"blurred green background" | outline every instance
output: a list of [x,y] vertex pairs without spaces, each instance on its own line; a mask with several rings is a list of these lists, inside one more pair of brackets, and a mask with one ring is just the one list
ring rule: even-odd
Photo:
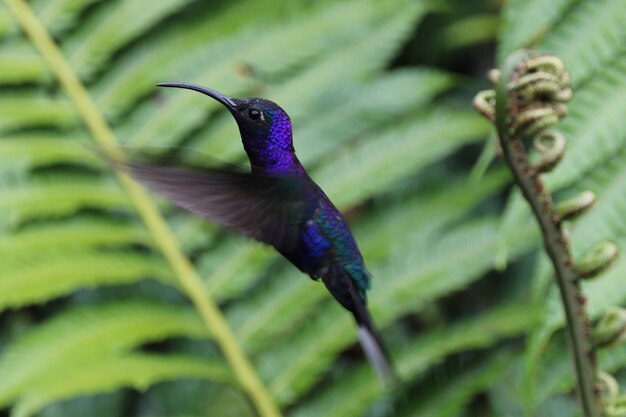
[[[397,408],[396,416],[576,416],[569,359],[561,331],[562,315],[537,229],[501,162],[494,161],[490,125],[471,110],[472,95],[488,86],[485,72],[517,47],[530,47],[562,57],[573,75],[574,95],[569,116],[558,126],[568,139],[567,157],[546,180],[558,199],[589,188],[598,196],[597,208],[572,227],[572,250],[577,257],[603,238],[626,243],[626,9],[623,0],[521,0],[499,1],[341,0],[219,0],[33,0],[28,3],[53,36],[122,144],[136,151],[201,165],[211,158],[243,162],[244,155],[235,124],[217,103],[197,94],[156,90],[157,81],[186,81],[205,85],[235,97],[257,95],[277,101],[292,116],[296,151],[310,173],[347,216],[374,278],[369,304],[412,395]],[[96,143],[51,69],[3,2],[0,6],[0,416],[255,416],[255,411],[235,383],[230,369],[114,174],[90,150]],[[157,200],[158,207],[220,307],[271,394],[286,416],[384,416],[386,404],[375,376],[360,351],[351,317],[329,298],[323,285],[314,283],[272,252]],[[584,287],[593,317],[626,301],[626,262],[620,261],[610,272]],[[626,362],[626,348],[617,347],[600,354],[600,366],[617,374]]]

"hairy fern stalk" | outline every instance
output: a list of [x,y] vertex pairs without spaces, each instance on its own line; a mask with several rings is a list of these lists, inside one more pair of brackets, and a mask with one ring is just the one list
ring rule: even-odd
[[[510,0],[501,11],[474,9],[478,16],[464,16],[461,6],[427,43],[424,16],[438,22],[439,5],[425,1],[218,1],[176,0],[154,1],[31,0],[32,13],[59,46],[62,56],[113,134],[125,146],[157,157],[167,154],[183,163],[202,165],[212,158],[243,161],[237,129],[217,105],[192,94],[160,96],[153,88],[158,81],[188,81],[210,86],[233,96],[261,95],[280,103],[292,117],[296,150],[314,178],[347,215],[374,279],[370,302],[401,376],[413,390],[409,400],[396,406],[397,416],[452,416],[477,410],[476,394],[487,399],[485,415],[542,414],[574,403],[562,393],[573,386],[556,332],[564,325],[544,259],[535,257],[541,241],[517,192],[502,198],[511,178],[489,158],[490,143],[470,176],[469,168],[491,128],[468,108],[468,78],[457,77],[429,52],[431,66],[401,65],[415,53],[413,45],[433,43],[445,58],[469,53],[486,39],[497,41],[499,57],[525,45],[560,55],[571,70],[575,94],[568,117],[558,127],[568,139],[567,156],[545,180],[550,190],[566,194],[590,188],[596,195],[597,206],[572,229],[572,255],[579,258],[598,238],[624,241],[624,169],[626,72],[626,13],[620,0],[584,1]],[[0,3],[0,407],[15,416],[48,415],[256,415],[255,406],[241,400],[250,393],[221,353],[195,304],[122,186],[89,149],[95,139],[51,65],[23,30],[6,2]],[[353,348],[357,335],[347,314],[329,301],[324,289],[301,276],[267,249],[233,236],[158,201],[155,207],[202,282],[191,294],[214,298],[267,395],[280,413],[297,416],[379,416],[394,399],[384,397],[371,370]],[[584,285],[592,318],[625,301],[626,291],[620,283],[626,266],[621,260],[601,279]],[[620,351],[610,350],[599,355],[600,368],[610,371],[621,368]],[[482,24],[502,18],[501,32]],[[433,384],[433,375],[446,375],[442,383]]]

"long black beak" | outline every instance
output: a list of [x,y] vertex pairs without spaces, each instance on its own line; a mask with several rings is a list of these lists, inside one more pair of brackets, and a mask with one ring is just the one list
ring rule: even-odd
[[158,83],[157,86],[162,87],[171,87],[187,89],[199,92],[211,97],[222,104],[229,109],[232,114],[236,110],[238,106],[234,99],[209,88],[194,84],[189,83],[173,82]]

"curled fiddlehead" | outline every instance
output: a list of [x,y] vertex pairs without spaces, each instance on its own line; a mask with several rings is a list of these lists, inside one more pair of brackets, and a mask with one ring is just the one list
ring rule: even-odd
[[[612,242],[602,242],[594,247],[578,262],[572,259],[569,247],[569,236],[563,224],[592,209],[596,197],[591,191],[586,191],[573,198],[555,204],[541,176],[553,169],[565,155],[566,138],[552,127],[567,114],[567,101],[572,97],[571,78],[563,63],[558,57],[541,55],[526,51],[518,51],[509,56],[501,68],[489,71],[489,78],[495,85],[495,89],[483,91],[475,95],[474,104],[477,111],[495,124],[497,131],[496,152],[507,164],[520,191],[529,204],[542,232],[545,249],[554,267],[556,282],[559,288],[566,319],[566,330],[573,359],[582,413],[584,417],[599,417],[608,413],[615,417],[618,410],[626,410],[626,396],[623,400],[615,391],[605,375],[596,371],[595,348],[600,346],[592,336],[590,321],[585,311],[585,296],[581,293],[580,280],[597,276],[613,264],[617,256],[617,248]],[[608,336],[605,331],[598,340],[607,341],[621,338],[621,336]],[[625,333],[625,325],[619,329]]]

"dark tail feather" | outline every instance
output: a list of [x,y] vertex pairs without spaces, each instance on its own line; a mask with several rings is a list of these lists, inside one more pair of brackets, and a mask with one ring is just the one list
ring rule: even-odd
[[384,349],[378,341],[373,332],[364,325],[360,323],[358,333],[359,341],[366,356],[372,365],[382,384],[387,388],[396,383],[396,376],[393,368]]
[[383,386],[387,389],[396,388],[400,380],[396,373],[387,350],[381,338],[375,328],[373,324],[364,302],[358,294],[354,285],[351,285],[350,292],[354,307],[351,311],[359,327],[358,332],[359,341],[366,356],[372,365]]

